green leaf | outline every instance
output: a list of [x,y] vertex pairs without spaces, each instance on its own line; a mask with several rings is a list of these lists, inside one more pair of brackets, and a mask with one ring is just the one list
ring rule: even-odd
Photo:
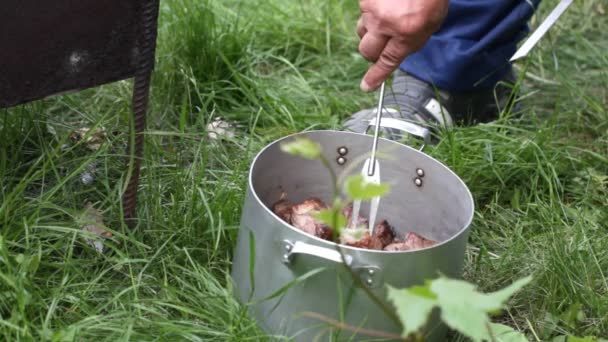
[[[549,312],[545,312],[544,317],[540,322],[541,330],[539,331],[541,339],[547,339],[551,336],[553,336],[555,332],[558,328],[558,319],[554,315]],[[560,336],[564,339],[560,340],[555,340],[557,337],[552,340],[552,342],[566,342],[565,336]]]
[[321,150],[322,152],[321,145],[307,138],[298,137],[292,140],[291,142],[283,143],[280,146],[281,150],[292,155],[300,157],[307,159],[319,159],[321,156]]
[[335,208],[333,207],[329,209],[324,209],[313,215],[314,218],[330,226],[332,229],[339,230],[347,226],[347,220],[345,216],[341,213],[340,208]]
[[389,185],[384,183],[377,184],[369,183],[365,181],[363,175],[354,175],[348,177],[345,182],[346,191],[349,197],[356,200],[368,200],[377,197],[382,196],[387,193],[389,189]]
[[488,331],[488,327],[490,323],[488,316],[489,312],[494,312],[502,308],[507,299],[518,290],[530,282],[531,278],[527,277],[519,280],[504,289],[489,294],[485,294],[477,291],[474,285],[461,280],[451,279],[442,277],[433,281],[430,286],[431,291],[437,295],[438,304],[441,309],[441,316],[443,321],[452,328],[471,338],[475,341],[479,341],[489,338]]
[[496,342],[529,342],[525,335],[506,325],[495,323],[491,323],[490,327],[493,336]]
[[[489,311],[501,309],[504,303],[514,294],[532,281],[531,275],[526,277],[518,280],[513,283],[505,288],[483,296],[489,299],[485,304],[487,304],[489,308]],[[496,309],[490,309],[493,305]]]
[[582,309],[582,305],[580,302],[576,302],[569,306],[567,310],[560,315],[562,321],[568,325],[575,326],[577,322],[582,322],[584,319],[584,312]]
[[465,303],[467,302],[463,300],[463,305],[441,305],[441,318],[447,325],[472,339],[474,341],[481,341],[488,338],[487,326],[489,321],[486,313],[482,311],[469,309]]
[[404,328],[402,336],[406,337],[412,333],[418,331],[426,322],[434,306],[436,306],[436,296],[430,290],[428,286],[415,286],[408,289],[397,289],[387,285],[388,291],[388,298],[396,308],[398,316],[403,324]]

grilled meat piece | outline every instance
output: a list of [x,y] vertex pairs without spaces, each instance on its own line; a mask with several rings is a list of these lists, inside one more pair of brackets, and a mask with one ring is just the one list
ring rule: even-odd
[[371,241],[369,247],[369,249],[376,250],[383,250],[384,246],[381,239],[373,235],[371,237]]
[[[382,220],[374,227],[373,234],[370,235],[368,229],[368,220],[362,216],[358,216],[356,224],[356,228],[346,228],[341,230],[339,241],[343,245],[373,250],[396,251],[402,251],[419,249],[435,245],[437,242],[423,237],[415,233],[411,232],[406,234],[403,240],[396,238],[394,230],[387,220]],[[331,228],[327,225],[315,219],[313,215],[324,209],[328,209],[328,207],[323,201],[318,198],[314,197],[309,198],[295,205],[287,199],[285,193],[282,193],[280,199],[272,207],[273,212],[283,220],[289,224],[309,234],[329,241],[333,241],[333,233]],[[348,224],[350,224],[352,213],[352,203],[342,209],[342,214],[346,217]]]
[[377,224],[374,228],[372,236],[376,238],[380,241],[382,247],[381,249],[388,245],[392,243],[395,238],[394,230],[390,225],[387,220],[383,220]]
[[[361,216],[359,216],[356,222],[356,228],[350,228],[344,229],[344,239],[347,241],[346,245],[375,250],[381,250],[393,241],[394,235],[393,230],[386,220],[381,221],[375,228],[373,234],[370,236],[367,228],[369,224],[367,219]],[[353,208],[352,204],[350,204],[342,209],[342,214],[346,217],[348,225],[350,225],[352,217]],[[358,230],[364,230],[365,232],[358,233]],[[362,234],[361,237],[357,234]]]
[[314,197],[305,200],[302,202],[291,207],[291,224],[295,227],[305,232],[323,239],[331,240],[332,234],[331,229],[325,224],[315,219],[313,216],[321,210],[329,207],[319,199]]
[[323,224],[317,224],[316,226],[315,235],[320,238],[325,240],[332,241],[333,241],[333,232],[331,228],[327,225]]
[[311,216],[306,214],[307,215],[292,215],[291,225],[307,233],[312,235],[316,235],[316,223],[315,219]]
[[403,251],[407,250],[405,244],[401,242],[394,242],[388,245],[383,248],[384,251]]
[[293,203],[286,199],[286,193],[282,191],[280,198],[277,202],[272,205],[272,211],[283,220],[291,225],[291,215]]
[[366,228],[348,228],[341,230],[340,236],[340,243],[347,246],[369,249],[372,243],[372,239],[371,236]]
[[410,245],[410,249],[417,249],[429,247],[434,245],[438,242],[425,238],[422,236],[413,232],[409,232],[404,238],[404,242]]
[[437,242],[423,237],[413,232],[408,232],[403,241],[396,239],[390,244],[383,248],[386,251],[399,251],[414,250],[429,247],[435,245]]

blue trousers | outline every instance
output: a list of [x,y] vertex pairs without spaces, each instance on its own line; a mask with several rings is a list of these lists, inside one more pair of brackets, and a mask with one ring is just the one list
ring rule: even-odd
[[420,79],[433,84],[440,89],[456,92],[465,92],[491,88],[507,73],[511,71],[511,66],[508,61],[515,52],[518,44],[529,32],[528,22],[541,0],[451,0],[448,14],[441,28],[435,33],[421,50],[407,57],[401,65],[401,69]]

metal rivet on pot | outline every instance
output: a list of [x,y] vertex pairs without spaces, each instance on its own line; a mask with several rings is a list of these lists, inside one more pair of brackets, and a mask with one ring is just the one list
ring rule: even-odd
[[339,155],[343,156],[347,154],[348,153],[348,149],[346,147],[342,146],[343,147],[339,147],[338,150],[337,149]]
[[340,165],[344,165],[346,162],[346,158],[345,158],[341,156],[342,157],[338,157],[336,160],[336,162]]
[[358,269],[358,274],[359,274],[364,285],[370,288],[376,288],[382,284],[382,269],[378,268],[377,266],[373,266],[369,265],[370,266],[365,266]]
[[287,243],[286,243],[284,247],[284,248],[287,252],[291,251],[292,247],[292,245]]
[[417,168],[416,170],[416,174],[420,177],[424,177],[424,170],[420,168]]
[[419,178],[415,178],[414,182],[416,186],[420,187],[421,185],[422,187],[422,180]]
[[290,263],[290,259],[289,254],[284,254],[283,257],[283,263],[288,264]]

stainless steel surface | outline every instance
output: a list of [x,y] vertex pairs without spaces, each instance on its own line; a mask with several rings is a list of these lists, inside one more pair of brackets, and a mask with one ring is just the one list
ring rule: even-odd
[[566,10],[572,4],[573,0],[561,0],[558,4],[541,24],[525,42],[521,46],[511,58],[510,63],[520,58],[525,57],[538,42],[555,23],[559,18]]
[[[427,128],[399,119],[386,117],[381,120],[380,126],[383,128],[389,128],[398,130],[406,132],[419,138],[423,139],[425,145],[429,145],[431,142],[431,137],[430,132]],[[368,129],[376,125],[376,119],[371,119],[368,125]],[[423,145],[420,150],[421,150],[425,147]]]
[[[474,205],[469,189],[451,170],[433,158],[408,146],[380,138],[378,142],[378,157],[381,161],[383,178],[391,181],[391,190],[383,199],[383,206],[379,208],[378,217],[388,220],[400,236],[412,231],[440,242],[435,246],[415,251],[395,252],[375,251],[343,246],[309,235],[285,223],[269,209],[284,191],[291,202],[297,202],[315,195],[327,203],[332,196],[332,179],[321,163],[291,156],[282,152],[278,145],[299,136],[305,136],[321,144],[325,157],[335,158],[339,146],[347,146],[350,155],[357,156],[367,153],[372,139],[370,135],[333,131],[314,131],[289,136],[271,143],[256,156],[251,167],[231,274],[238,299],[247,306],[251,314],[269,334],[293,337],[295,341],[311,341],[330,331],[324,322],[301,315],[305,311],[318,313],[350,325],[400,334],[403,328],[396,324],[356,285],[344,264],[307,254],[297,253],[288,264],[283,263],[283,255],[287,253],[284,241],[300,242],[332,250],[339,250],[352,258],[352,268],[366,284],[372,282],[368,290],[386,302],[386,284],[399,288],[419,285],[441,273],[451,277],[460,277]],[[428,341],[444,341],[445,329],[436,313],[431,319]],[[352,167],[344,168],[334,163],[330,166],[339,174],[343,172],[359,173],[361,161],[351,158]],[[336,340],[364,340],[371,337],[343,332]],[[419,168],[424,170],[424,187],[417,187],[412,179]],[[267,298],[289,284],[292,285],[278,297]],[[304,275],[308,276],[305,280],[297,281]]]

